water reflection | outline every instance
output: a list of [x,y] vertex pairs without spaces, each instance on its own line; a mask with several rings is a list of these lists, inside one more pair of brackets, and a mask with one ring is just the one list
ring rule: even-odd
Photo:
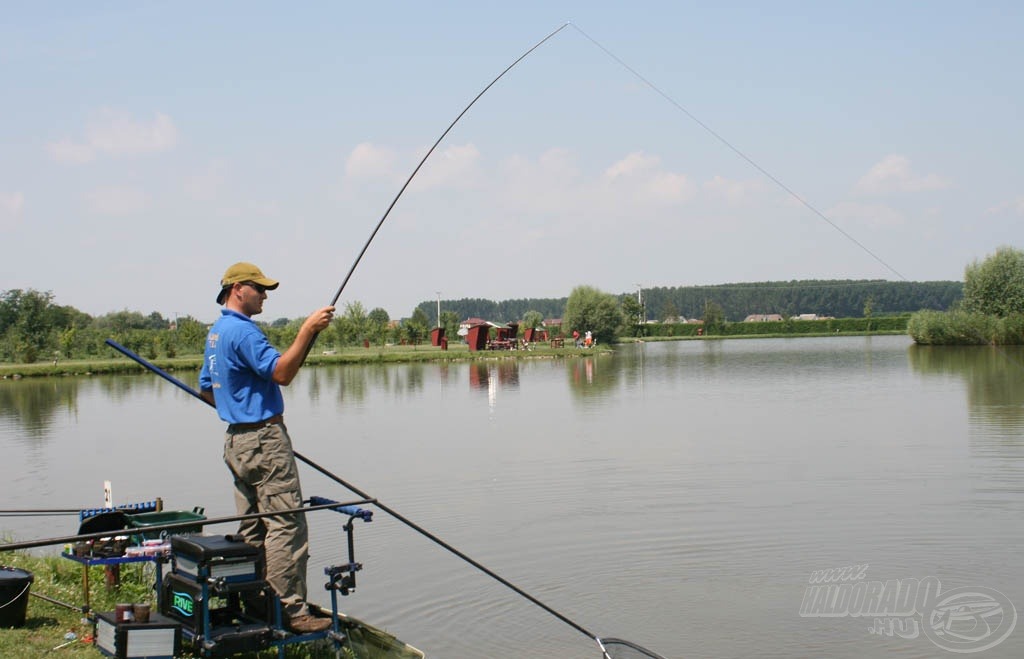
[[[615,363],[613,356],[601,355],[577,358],[567,363],[567,367],[570,390],[575,397],[585,399],[604,396],[618,385],[620,369],[614,367]],[[636,351],[630,350],[634,355]]]
[[519,369],[519,364],[517,360],[502,360],[495,362],[474,362],[469,365],[469,384],[472,389],[491,391],[496,387],[501,388],[517,389],[519,385],[520,374]]
[[909,353],[911,365],[916,372],[931,376],[952,377],[963,381],[966,387],[969,427],[969,444],[972,460],[974,503],[981,507],[1008,507],[1016,505],[1024,491],[1024,440],[1021,436],[1024,424],[1024,347],[992,347],[988,346],[956,347],[913,346]]
[[6,380],[0,382],[0,421],[20,429],[19,435],[34,439],[46,439],[47,430],[53,423],[57,414],[61,410],[75,411],[78,397],[78,382],[77,378],[55,379],[38,379]]
[[955,376],[966,384],[968,406],[972,418],[985,425],[1015,439],[1024,427],[1024,347],[1014,346],[1000,348],[984,346],[956,347],[924,346],[913,345],[909,351],[910,364],[916,372],[927,375]]

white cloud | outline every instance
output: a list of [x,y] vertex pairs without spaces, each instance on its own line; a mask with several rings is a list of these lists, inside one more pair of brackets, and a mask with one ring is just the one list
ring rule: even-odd
[[858,182],[856,187],[859,192],[874,194],[893,192],[918,192],[936,190],[949,187],[951,181],[936,174],[921,175],[912,171],[909,158],[896,154],[886,156],[871,168]]
[[395,165],[396,157],[395,152],[391,149],[374,145],[367,141],[356,146],[349,155],[345,164],[345,174],[350,177],[369,178],[389,178],[395,175]]
[[604,175],[606,179],[611,180],[622,177],[626,177],[653,170],[660,164],[660,158],[656,156],[649,156],[641,152],[634,152],[629,154],[606,169]]
[[542,172],[546,176],[554,176],[561,180],[575,178],[579,173],[572,154],[568,149],[562,148],[552,148],[542,153],[538,161]]
[[69,140],[61,140],[61,141],[48,144],[47,149],[50,153],[51,157],[58,162],[68,164],[81,164],[95,160],[95,149],[88,144],[80,143],[76,143]]
[[134,214],[146,209],[149,205],[149,197],[145,192],[137,188],[112,186],[97,189],[88,194],[86,198],[88,207],[92,212],[103,215],[116,216],[122,216]]
[[435,152],[427,161],[414,180],[415,186],[420,190],[439,187],[463,186],[470,182],[480,158],[480,153],[477,147],[471,143],[460,146],[450,146],[439,153]]
[[701,185],[702,190],[711,198],[723,200],[731,204],[739,204],[749,200],[754,196],[764,192],[765,186],[761,181],[753,180],[732,180],[717,175]]
[[904,217],[901,213],[890,207],[882,204],[864,204],[853,202],[840,202],[825,213],[830,219],[839,221],[844,220],[850,224],[857,224],[876,227],[887,226],[897,226],[904,223]]
[[489,178],[490,189],[487,193],[497,206],[512,212],[522,225],[533,217],[546,224],[552,215],[567,215],[577,205],[581,187],[578,170],[569,151],[561,148],[553,148],[544,152],[535,160],[516,154],[500,163],[497,174]]
[[698,190],[696,185],[685,175],[660,169],[661,159],[657,156],[648,155],[642,152],[633,152],[605,169],[603,177],[606,182],[632,187],[632,199],[638,203],[651,202],[660,204],[685,202],[694,198]]
[[652,177],[645,187],[650,199],[663,203],[679,203],[688,201],[694,198],[697,192],[697,186],[684,175],[670,172],[659,172]]
[[167,114],[157,113],[151,121],[136,119],[126,112],[104,109],[99,112],[89,121],[82,140],[63,139],[46,145],[50,154],[56,161],[68,164],[80,164],[92,161],[101,155],[128,156],[169,150],[178,143],[178,131],[171,118]]
[[23,193],[19,192],[0,192],[0,228],[6,228],[14,226],[22,216],[25,202]]
[[1024,216],[1024,197],[1020,197],[1015,200],[1003,203],[988,209],[988,214],[994,214],[1008,212],[1018,215]]

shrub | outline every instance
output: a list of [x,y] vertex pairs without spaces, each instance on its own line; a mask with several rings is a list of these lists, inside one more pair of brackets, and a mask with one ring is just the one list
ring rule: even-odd
[[924,345],[979,345],[991,343],[996,336],[998,323],[994,318],[977,312],[955,311],[946,313],[928,310],[923,310],[912,315],[908,324],[908,332],[915,342]]

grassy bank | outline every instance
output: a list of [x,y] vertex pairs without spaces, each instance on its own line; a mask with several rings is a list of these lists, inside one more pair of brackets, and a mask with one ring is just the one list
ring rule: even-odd
[[[356,364],[464,361],[483,361],[507,359],[571,358],[613,352],[613,347],[604,345],[591,349],[573,348],[571,342],[560,348],[538,343],[528,350],[470,351],[465,344],[450,345],[447,350],[427,345],[417,346],[375,346],[368,348],[354,347],[312,354],[305,360],[308,365]],[[145,373],[146,369],[111,349],[112,357],[104,359],[62,360],[29,364],[0,364],[0,378]],[[702,336],[688,335],[631,337],[620,337],[620,343],[733,339],[772,339],[783,338],[907,334],[903,329],[833,332],[810,332],[797,334],[786,332]],[[197,372],[203,359],[200,354],[173,358],[155,358],[146,360],[167,372]]]
[[[507,359],[570,358],[585,354],[601,354],[611,352],[605,347],[583,351],[571,347],[552,348],[547,344],[536,344],[529,350],[470,351],[466,345],[452,345],[446,350],[428,345],[418,346],[375,346],[368,348],[355,347],[309,355],[305,362],[310,365],[396,363],[451,361],[481,361]],[[0,364],[0,374],[1,378],[111,374],[125,374],[146,372],[145,368],[111,350],[112,357],[103,359],[61,360],[54,362],[39,362],[31,364]],[[167,372],[198,371],[202,362],[201,354],[171,358],[155,358],[146,360]]]

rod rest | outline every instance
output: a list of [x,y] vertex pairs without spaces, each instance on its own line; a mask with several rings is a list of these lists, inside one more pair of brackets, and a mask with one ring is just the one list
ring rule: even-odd
[[[330,509],[343,514],[362,519],[366,522],[372,522],[373,511],[361,508],[354,505],[341,505]],[[318,506],[339,503],[337,501],[317,496],[311,496],[308,500],[309,505],[314,506]]]
[[119,511],[128,514],[151,512],[156,512],[158,508],[158,504],[156,500],[150,501],[119,505],[111,508],[101,508],[83,509],[79,511],[79,522],[83,521],[88,518],[101,514],[115,511]]

